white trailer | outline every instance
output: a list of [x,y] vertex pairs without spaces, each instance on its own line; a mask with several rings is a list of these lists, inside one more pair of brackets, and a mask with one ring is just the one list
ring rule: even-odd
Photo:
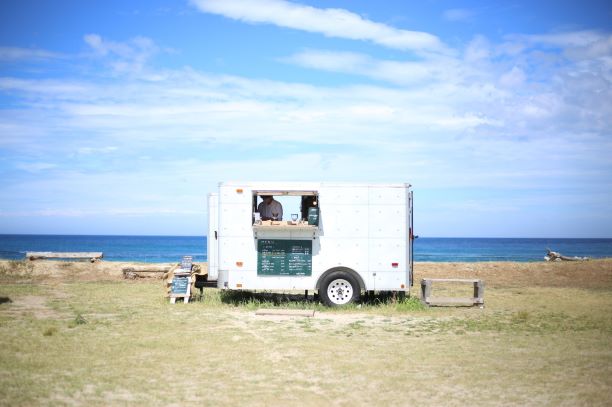
[[[357,301],[363,291],[379,291],[408,292],[413,282],[413,196],[409,184],[288,183],[275,182],[221,182],[218,193],[209,194],[209,225],[208,242],[209,280],[217,280],[217,288],[241,290],[317,290],[321,300],[328,305],[335,306]],[[284,218],[277,221],[259,221],[256,210],[263,197],[271,195],[283,204]]]

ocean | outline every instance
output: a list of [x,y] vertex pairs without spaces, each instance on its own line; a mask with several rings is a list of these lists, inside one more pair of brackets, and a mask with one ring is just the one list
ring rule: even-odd
[[[94,235],[90,236],[76,235],[0,235],[0,259],[24,259],[26,251],[91,252],[104,252],[104,261],[177,262],[185,255],[192,255],[196,262],[206,261],[206,236],[104,236]],[[492,261],[516,261],[521,262],[542,261],[547,248],[567,256],[586,256],[592,258],[612,257],[612,239],[570,239],[548,238],[443,238],[421,237],[415,240],[414,251],[414,259],[418,262],[469,262]]]
[[90,235],[0,235],[0,258],[9,259],[23,259],[27,251],[85,252],[103,252],[105,261],[133,261],[154,263],[179,261],[185,255],[192,255],[196,262],[206,261],[206,238],[202,236],[197,237],[185,236],[112,236]]

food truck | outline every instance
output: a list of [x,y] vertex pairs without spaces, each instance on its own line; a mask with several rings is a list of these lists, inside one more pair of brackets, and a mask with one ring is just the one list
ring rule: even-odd
[[[388,291],[407,293],[413,282],[413,193],[409,184],[366,184],[310,182],[221,182],[217,192],[208,195],[209,227],[207,249],[209,266],[208,281],[215,280],[219,289],[280,291],[311,290],[317,293],[321,301],[330,306],[338,306],[358,301],[362,292]],[[269,220],[257,211],[267,195],[282,204],[282,214]]]

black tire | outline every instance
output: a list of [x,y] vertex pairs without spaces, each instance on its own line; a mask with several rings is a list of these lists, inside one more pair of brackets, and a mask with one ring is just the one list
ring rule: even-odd
[[324,304],[330,307],[336,307],[356,302],[360,299],[360,286],[356,279],[351,273],[343,271],[334,271],[325,276],[321,283],[319,291],[319,297]]

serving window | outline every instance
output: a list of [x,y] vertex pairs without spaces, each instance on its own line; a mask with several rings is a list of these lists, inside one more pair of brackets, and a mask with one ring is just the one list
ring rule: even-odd
[[[253,226],[264,227],[317,227],[319,223],[319,209],[320,205],[318,191],[310,191],[258,190],[253,192],[252,205],[252,222]],[[271,200],[266,197],[272,197]]]

